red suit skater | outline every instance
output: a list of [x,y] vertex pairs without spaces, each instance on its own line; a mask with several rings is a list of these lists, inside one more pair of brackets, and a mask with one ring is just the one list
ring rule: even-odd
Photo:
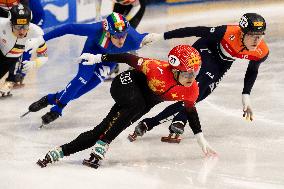
[[[197,139],[197,141],[206,155],[212,155],[216,153],[210,146],[203,136],[198,116],[194,105],[198,95],[198,87],[195,78],[199,71],[201,64],[201,58],[199,52],[189,45],[180,45],[173,48],[169,53],[168,58],[168,62],[154,59],[140,57],[126,53],[122,54],[109,54],[103,55],[99,54],[95,55],[87,53],[83,54],[79,57],[85,61],[80,62],[85,65],[91,65],[101,62],[115,62],[126,63],[137,69],[129,70],[121,73],[113,80],[110,91],[115,103],[108,114],[99,125],[92,130],[82,133],[74,140],[69,143],[60,146],[48,152],[43,160],[39,160],[37,164],[44,168],[49,163],[57,161],[64,156],[68,156],[77,152],[94,146],[89,159],[83,162],[85,165],[96,168],[99,166],[98,162],[104,158],[109,145],[121,132],[148,112],[157,104],[164,101],[184,101],[187,113],[194,122],[190,125]],[[146,130],[142,129],[135,132],[139,135]]]

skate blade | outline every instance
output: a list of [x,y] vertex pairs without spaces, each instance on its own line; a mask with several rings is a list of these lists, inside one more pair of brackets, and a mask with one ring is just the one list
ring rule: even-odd
[[13,87],[13,89],[19,89],[24,87],[26,85],[24,84],[15,84]]
[[82,163],[83,165],[93,168],[97,169],[100,165],[98,162],[99,162],[99,160],[95,160],[94,162],[84,159]]
[[42,124],[37,128],[41,129],[44,128],[46,124]]
[[39,159],[36,164],[40,166],[42,168],[46,167],[47,165],[44,161]]
[[173,138],[165,137],[161,137],[161,142],[174,143],[180,143],[181,139],[179,138]]
[[128,136],[128,140],[131,142],[135,141],[137,139],[137,135],[133,134],[131,135],[130,133]]
[[13,96],[13,94],[8,94],[6,95],[1,95],[0,98],[3,99],[8,98]]
[[22,118],[31,112],[29,111],[25,113],[20,116],[20,118]]

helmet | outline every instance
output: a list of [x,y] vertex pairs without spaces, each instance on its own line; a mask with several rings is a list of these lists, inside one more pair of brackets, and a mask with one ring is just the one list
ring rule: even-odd
[[112,0],[116,3],[118,3],[124,5],[128,5],[136,1],[137,0]]
[[172,68],[173,69],[183,72],[185,72],[194,73],[195,77],[197,75],[200,69],[201,65],[201,57],[198,51],[194,48],[188,45],[180,45],[176,46],[169,52],[168,57],[168,61]]
[[21,4],[17,4],[19,5],[12,6],[12,7],[9,12],[9,18],[13,26],[14,25],[28,25],[30,22],[32,18],[32,14],[30,9],[28,7]]
[[249,32],[255,32],[264,34],[264,33],[266,29],[266,24],[265,20],[262,16],[255,13],[245,13],[240,20],[239,25],[241,29],[245,34]]
[[103,22],[103,26],[104,30],[108,31],[110,34],[119,37],[123,37],[128,32],[129,28],[129,23],[126,19],[125,17],[118,13],[113,12],[113,13],[108,16],[107,17]]

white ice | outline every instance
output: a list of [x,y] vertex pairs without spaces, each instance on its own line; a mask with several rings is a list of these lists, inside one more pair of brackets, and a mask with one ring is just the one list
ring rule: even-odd
[[[232,67],[212,95],[198,105],[199,113],[205,137],[218,152],[218,158],[205,158],[190,129],[188,127],[180,144],[166,144],[160,142],[160,137],[168,134],[167,128],[170,122],[163,124],[133,143],[128,142],[127,135],[133,131],[134,125],[122,133],[111,145],[106,158],[99,169],[95,170],[81,165],[82,160],[89,157],[90,149],[84,151],[68,157],[57,163],[42,169],[35,164],[39,158],[43,158],[47,151],[59,145],[69,142],[83,132],[92,128],[102,120],[109,110],[113,103],[109,93],[110,82],[104,83],[94,90],[81,98],[69,104],[62,117],[46,128],[39,130],[40,118],[48,109],[29,115],[21,120],[19,116],[24,113],[32,102],[47,94],[64,88],[77,71],[76,59],[79,55],[85,39],[77,36],[67,36],[48,42],[50,62],[37,72],[33,72],[27,79],[25,88],[14,91],[14,97],[0,101],[1,112],[0,123],[0,189],[44,189],[51,188],[86,189],[90,188],[111,189],[141,189],[201,188],[232,189],[284,189],[284,116],[283,112],[284,106],[283,94],[284,90],[284,57],[283,53],[284,43],[284,3],[280,1],[273,2],[267,1],[239,4],[226,1],[222,3],[210,4],[198,4],[178,6],[168,8],[164,6],[153,6],[148,8],[145,17],[139,27],[139,31],[160,32],[180,27],[202,25],[213,26],[236,22],[244,12],[258,12],[266,18],[268,25],[266,40],[270,49],[269,59],[260,67],[259,74],[251,95],[256,121],[250,122],[243,120],[242,115],[241,94],[247,62],[237,61]],[[153,45],[140,51],[140,55],[157,58],[165,59],[168,51],[174,44],[183,43],[192,43],[194,38],[179,40],[173,40]],[[152,110],[147,116],[154,116],[170,103],[163,103]]]

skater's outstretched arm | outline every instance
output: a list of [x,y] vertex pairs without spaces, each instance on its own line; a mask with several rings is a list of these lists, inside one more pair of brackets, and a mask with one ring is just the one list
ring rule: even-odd
[[67,24],[57,28],[49,32],[44,35],[44,40],[47,41],[51,39],[52,39],[63,36],[64,35],[70,34],[82,36],[91,36],[95,34],[100,27],[101,29],[101,23],[99,22],[100,23],[88,24]]
[[115,54],[103,54],[105,55],[100,54],[96,54],[96,55],[88,53],[83,53],[79,58],[79,60],[86,60],[84,61],[79,61],[79,63],[81,63],[84,65],[91,65],[96,64],[102,62],[108,62],[125,63],[132,67],[133,67],[139,70],[141,69],[141,65],[143,64],[145,59],[141,57],[131,54],[127,53]]

